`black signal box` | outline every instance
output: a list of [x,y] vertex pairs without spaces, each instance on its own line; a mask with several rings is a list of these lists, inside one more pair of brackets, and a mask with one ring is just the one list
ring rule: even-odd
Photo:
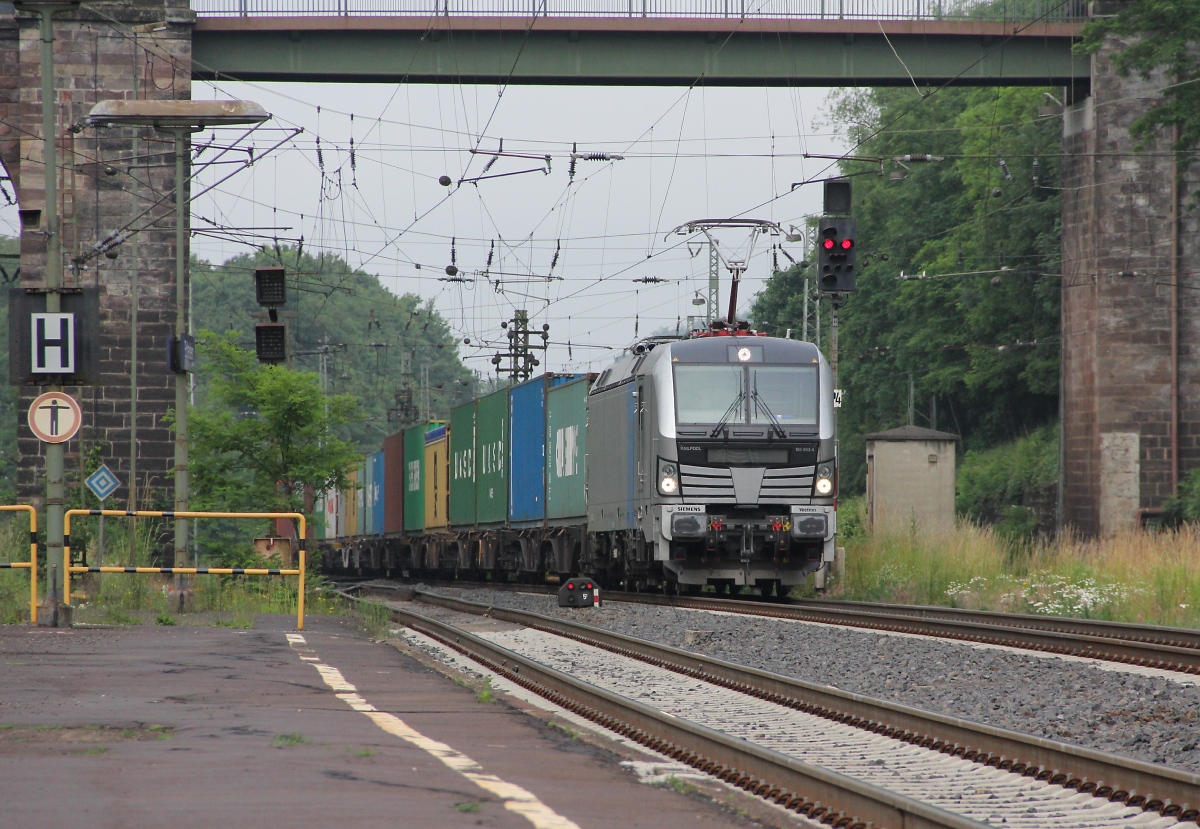
[[261,267],[255,269],[255,282],[256,298],[259,305],[269,307],[284,305],[287,301],[286,280],[286,272],[284,267]]
[[560,588],[558,595],[558,606],[565,607],[587,608],[600,605],[599,587],[592,579],[576,577],[568,579]]
[[256,357],[260,362],[273,363],[281,363],[286,361],[286,326],[282,323],[260,323],[255,325],[255,345]]

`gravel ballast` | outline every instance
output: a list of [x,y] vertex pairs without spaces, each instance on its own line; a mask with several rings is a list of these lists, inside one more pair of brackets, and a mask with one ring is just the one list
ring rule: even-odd
[[1025,654],[924,637],[904,636],[757,617],[612,602],[586,611],[558,608],[554,596],[501,591],[440,589],[432,591],[498,606],[531,611],[591,625],[808,681],[1026,733],[1192,771],[1200,771],[1200,688],[1170,679],[1099,668],[1084,662]]

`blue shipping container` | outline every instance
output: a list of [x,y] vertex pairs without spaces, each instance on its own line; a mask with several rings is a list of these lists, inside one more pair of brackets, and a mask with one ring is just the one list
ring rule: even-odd
[[371,489],[368,495],[370,506],[369,510],[370,522],[368,529],[368,534],[382,535],[384,531],[385,501],[385,469],[383,452],[379,451],[371,455],[367,460],[373,472],[369,477],[371,482]]
[[511,388],[509,396],[510,428],[511,441],[510,450],[509,521],[515,525],[544,522],[546,511],[545,451],[546,431],[546,389],[567,383],[583,374],[547,374]]

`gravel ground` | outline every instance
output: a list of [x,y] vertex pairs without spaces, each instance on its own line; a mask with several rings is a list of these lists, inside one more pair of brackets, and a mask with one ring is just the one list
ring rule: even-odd
[[899,637],[858,630],[751,617],[714,614],[701,611],[613,603],[584,612],[557,608],[554,597],[497,591],[444,589],[434,591],[482,602],[560,617],[809,681],[1022,732],[1193,771],[1200,771],[1200,688],[1164,679],[1101,669],[1080,662],[1033,656],[920,637]]

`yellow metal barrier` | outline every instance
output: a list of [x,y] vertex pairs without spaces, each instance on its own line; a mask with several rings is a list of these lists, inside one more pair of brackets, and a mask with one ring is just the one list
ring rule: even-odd
[[[214,512],[136,511],[72,509],[65,512],[63,543],[64,548],[63,583],[64,603],[70,605],[70,577],[72,573],[129,573],[195,575],[205,574],[222,575],[269,575],[290,576],[299,576],[298,593],[297,630],[304,630],[304,617],[306,554],[305,550],[306,520],[301,513],[270,512],[258,513]],[[186,518],[280,519],[287,518],[299,520],[298,569],[236,568],[226,568],[70,566],[70,531],[71,519],[73,515],[86,516],[137,517]]]
[[25,511],[29,513],[30,531],[30,562],[22,562],[0,563],[0,569],[30,569],[30,623],[36,626],[37,620],[37,517],[36,510],[30,505],[0,505],[0,511],[5,512]]

